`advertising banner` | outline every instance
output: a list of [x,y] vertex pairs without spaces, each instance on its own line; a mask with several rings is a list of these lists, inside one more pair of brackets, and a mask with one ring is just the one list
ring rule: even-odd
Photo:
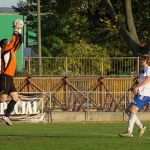
[[[43,110],[43,104],[44,94],[42,93],[35,94],[35,93],[33,94],[20,94],[20,99],[16,104],[14,108],[14,110],[11,114],[10,118],[11,120],[20,121],[38,122],[39,122],[43,121],[44,117]],[[3,116],[5,111],[7,107],[8,102],[2,102],[4,103],[0,103],[0,116]]]

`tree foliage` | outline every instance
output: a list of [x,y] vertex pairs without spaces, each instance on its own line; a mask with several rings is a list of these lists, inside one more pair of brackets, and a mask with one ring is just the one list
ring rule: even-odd
[[[71,47],[68,47],[70,48],[64,50],[63,54],[60,55],[68,57],[67,67],[71,69],[69,70],[75,70],[73,71],[77,74],[74,75],[93,75],[91,74],[95,75],[95,74],[99,75],[106,74],[106,72],[111,70],[111,64],[109,59],[109,55],[106,48],[98,46],[99,45],[93,44],[89,44],[84,41],[80,40],[80,42],[75,44]],[[103,60],[102,60],[103,58],[108,58]],[[71,73],[72,72],[69,72],[69,76]],[[91,58],[93,59],[89,59],[89,57]],[[104,68],[103,69],[103,70],[100,69]]]
[[[122,3],[119,1],[115,2],[110,0],[106,0],[106,4],[108,9],[108,12],[110,16],[110,18],[114,23],[117,27],[120,34],[124,39],[126,42],[130,47],[133,52],[134,55],[138,56],[139,54],[146,53],[149,51],[147,47],[148,44],[150,44],[145,41],[145,38],[147,39],[149,35],[147,34],[144,36],[142,36],[142,33],[149,33],[147,32],[148,30],[147,22],[150,18],[150,15],[149,10],[148,12],[150,2],[147,0],[142,1],[140,0],[133,1],[131,0],[126,1],[126,0],[123,1],[122,5],[119,5]],[[143,26],[139,24],[144,21],[145,23],[144,22]],[[143,15],[143,11],[144,9],[144,14],[146,14],[144,18]],[[142,21],[140,20],[137,18],[142,18]],[[139,9],[138,13],[137,14],[137,9]],[[140,40],[143,39],[144,39],[144,40]],[[144,29],[143,27],[144,25]]]
[[[65,51],[76,44],[76,43],[80,43],[81,40],[93,44],[97,44],[97,46],[107,49],[107,53],[111,56],[136,56],[140,53],[144,53],[148,51],[150,35],[150,31],[148,31],[150,15],[149,12],[149,0],[130,0],[126,1],[118,0],[119,1],[113,0],[41,0],[41,13],[42,35],[42,45],[43,49],[42,56],[53,56],[66,55]],[[37,32],[37,25],[36,0],[28,0],[27,3],[21,1],[15,9],[26,16],[26,21],[28,29],[34,31],[32,32]]]

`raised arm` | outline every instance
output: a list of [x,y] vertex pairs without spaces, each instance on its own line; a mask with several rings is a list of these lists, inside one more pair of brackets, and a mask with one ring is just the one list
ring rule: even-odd
[[9,50],[13,48],[14,47],[15,47],[14,51],[17,51],[15,50],[19,49],[20,46],[22,42],[22,35],[23,21],[19,19],[18,19],[14,21],[13,26],[13,33],[12,38],[10,42],[10,44],[9,42],[6,48],[6,50]]

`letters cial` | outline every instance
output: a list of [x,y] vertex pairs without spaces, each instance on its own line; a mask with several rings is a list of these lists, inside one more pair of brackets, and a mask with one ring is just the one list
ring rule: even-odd
[[[18,101],[16,105],[15,104],[14,112],[13,110],[12,114],[17,115],[28,115],[26,114],[30,115],[34,114],[38,114],[40,113],[40,109],[38,105],[38,101]],[[1,103],[0,104],[0,115],[3,115],[5,110],[7,107],[7,103],[5,102]]]

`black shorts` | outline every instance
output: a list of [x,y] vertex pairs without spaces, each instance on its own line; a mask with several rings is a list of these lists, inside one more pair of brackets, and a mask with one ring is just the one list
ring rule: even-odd
[[2,74],[0,74],[0,92],[1,94],[5,94],[9,95],[10,93],[15,92],[17,91],[14,85],[13,78],[13,77],[8,75]]

